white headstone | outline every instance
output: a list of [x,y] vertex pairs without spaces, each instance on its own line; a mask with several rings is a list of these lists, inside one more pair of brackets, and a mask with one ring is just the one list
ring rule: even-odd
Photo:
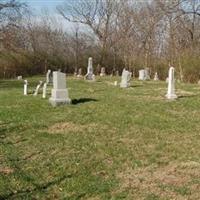
[[17,80],[22,80],[23,79],[22,76],[17,76]]
[[128,70],[124,69],[123,69],[121,81],[120,86],[121,88],[125,88],[130,86],[131,74]]
[[49,84],[50,80],[50,78],[51,70],[48,70],[46,76],[46,83]]
[[145,80],[149,80],[150,78],[149,72],[149,68],[144,69],[140,70],[139,71],[139,80],[143,80],[144,81]]
[[175,93],[175,82],[174,71],[175,71],[174,67],[170,67],[169,71],[169,75],[168,78],[169,76],[168,86],[168,90],[166,96],[167,99],[176,99],[177,97],[177,95]]
[[85,76],[85,79],[88,80],[94,81],[95,79],[95,75],[93,73],[92,59],[91,56],[88,60],[88,64],[87,73]]
[[28,81],[26,80],[24,80],[24,95],[28,95]]
[[59,72],[53,72],[53,88],[51,94],[51,99],[50,97],[49,102],[53,105],[51,106],[56,106],[62,104],[69,104],[71,103],[71,99],[69,99],[68,93],[68,89],[66,87],[66,77],[65,73]]
[[80,78],[82,77],[82,70],[83,69],[79,68],[77,77]]
[[101,77],[106,75],[105,72],[105,67],[103,67],[102,66],[100,75]]
[[33,95],[36,96],[38,95],[40,87],[41,87],[43,82],[41,81],[39,81],[39,84],[37,86],[35,91]]
[[139,80],[145,80],[145,70],[143,69],[141,70],[139,70]]
[[158,81],[159,79],[157,71],[154,76],[154,81]]
[[145,68],[145,80],[150,80],[150,69],[149,68]]
[[47,83],[44,83],[43,88],[43,93],[42,98],[46,98],[47,87]]
[[115,81],[114,84],[114,86],[117,86],[117,81]]

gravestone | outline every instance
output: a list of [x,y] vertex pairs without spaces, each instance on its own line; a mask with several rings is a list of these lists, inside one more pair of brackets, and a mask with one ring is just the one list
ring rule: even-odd
[[123,69],[121,81],[120,86],[122,88],[126,88],[130,86],[131,74],[128,70],[124,69]]
[[140,70],[139,71],[139,80],[145,81],[143,80],[149,80],[150,78],[149,72],[149,68],[144,69]]
[[22,76],[17,76],[17,80],[22,80],[23,79]]
[[158,81],[159,79],[157,71],[154,76],[154,81]]
[[168,90],[166,96],[167,99],[171,99],[172,100],[177,98],[177,95],[175,93],[175,82],[174,71],[175,71],[174,67],[170,67],[169,72],[168,78],[169,76],[168,85]]
[[82,77],[82,68],[79,68],[77,77],[80,78]]
[[91,56],[88,60],[88,64],[87,73],[85,76],[85,80],[95,81],[93,80],[95,80],[95,75],[93,73],[92,59]]
[[114,81],[114,86],[117,86],[118,82],[117,84],[117,81]]
[[105,72],[105,67],[103,67],[102,66],[100,75],[101,77],[106,75]]
[[119,76],[119,71],[117,69],[116,74],[116,76]]
[[50,82],[50,78],[51,70],[48,70],[46,76],[46,83],[49,84]]
[[24,80],[24,94],[25,96],[28,95],[28,81],[26,80]]
[[145,80],[150,80],[150,69],[149,68],[145,68]]
[[139,80],[145,80],[145,70],[143,69],[141,70],[139,70]]
[[47,83],[44,83],[43,88],[43,93],[42,98],[46,98],[47,88]]
[[39,81],[39,84],[37,86],[35,91],[33,95],[36,96],[38,95],[40,87],[41,87],[43,82],[41,81]]
[[66,87],[66,77],[65,73],[59,72],[53,72],[53,88],[51,94],[51,99],[50,97],[49,101],[53,107],[54,106],[55,106],[63,104],[70,104],[71,102],[71,100],[68,95],[68,89]]

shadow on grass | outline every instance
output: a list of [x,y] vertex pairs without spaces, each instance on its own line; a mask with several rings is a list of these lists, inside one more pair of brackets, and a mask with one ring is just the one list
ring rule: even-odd
[[47,189],[52,186],[57,185],[63,181],[67,179],[73,178],[72,177],[72,175],[66,175],[62,177],[59,177],[59,178],[41,185],[34,184],[32,185],[35,185],[35,188],[29,189],[29,188],[27,189],[15,191],[8,194],[2,195],[0,193],[0,200],[7,199],[13,199],[25,196],[29,195],[27,194],[32,194],[34,192],[39,192],[37,191],[41,192]]
[[75,105],[83,103],[85,103],[93,101],[98,101],[98,100],[90,98],[81,98],[79,99],[74,99],[72,100],[72,104]]
[[182,95],[178,96],[178,99],[185,98],[190,98],[200,96],[199,94],[195,95]]
[[129,87],[134,88],[139,87],[143,87],[143,85],[132,85]]

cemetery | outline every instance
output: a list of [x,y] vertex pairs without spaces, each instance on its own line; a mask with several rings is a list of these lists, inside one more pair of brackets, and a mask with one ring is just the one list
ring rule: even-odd
[[[199,18],[200,14],[200,3],[196,1],[181,1],[173,2],[154,0],[147,2],[107,0],[103,1],[89,1],[83,0],[71,2],[67,0],[65,5],[51,2],[44,4],[55,15],[51,7],[56,7],[58,15],[73,24],[67,24],[67,29],[72,29],[71,33],[63,31],[56,27],[57,21],[52,26],[47,23],[50,18],[46,9],[44,17],[28,23],[22,15],[28,7],[27,1],[10,0],[0,2],[0,200],[36,199],[41,200],[51,199],[82,200],[199,200],[200,194],[200,69],[198,29],[194,29],[193,42],[189,46],[187,34],[183,30],[182,24],[188,25],[189,19],[193,19],[193,28],[200,24]],[[169,38],[159,34],[152,21],[159,16],[159,25],[164,24],[163,20],[169,20],[169,26],[159,28],[160,32],[170,29]],[[186,4],[196,8],[195,12],[189,11],[185,8]],[[177,33],[173,24],[179,20],[183,20],[176,27],[180,28]],[[83,25],[90,27],[96,37],[92,38],[92,34]],[[154,30],[157,35],[148,37]],[[66,15],[66,9],[73,13]],[[192,32],[189,27],[184,27],[187,31]],[[192,13],[194,18],[186,17]],[[6,31],[12,29],[4,38]],[[148,34],[143,38],[137,39],[145,35],[145,30]],[[10,42],[13,37],[17,37],[15,41]],[[42,1],[35,4],[40,7]],[[112,18],[110,22],[105,16]],[[7,19],[2,24],[1,19]],[[134,26],[134,31],[128,26]],[[8,8],[8,12],[1,12]],[[43,28],[39,27],[39,20]],[[28,36],[28,31],[32,31]]]
[[[130,72],[123,70],[122,78],[115,76],[96,76],[95,81],[90,82],[86,80],[59,72],[53,72],[53,80],[41,87],[41,82],[50,79],[43,76],[33,77],[26,80],[9,79],[0,81],[0,93],[1,161],[0,193],[2,198],[9,199],[37,198],[42,199],[61,199],[65,198],[74,199],[78,198],[87,199],[92,196],[102,199],[114,198],[119,199],[128,198],[142,199],[146,197],[166,197],[170,199],[174,197],[186,198],[191,196],[194,200],[199,198],[198,181],[200,169],[199,158],[199,134],[200,125],[199,86],[195,84],[176,83],[176,95],[174,81],[174,68],[171,67],[169,73],[169,82],[152,80],[148,81],[141,81],[130,77]],[[120,85],[113,85],[116,80]],[[36,90],[38,95],[34,97]]]

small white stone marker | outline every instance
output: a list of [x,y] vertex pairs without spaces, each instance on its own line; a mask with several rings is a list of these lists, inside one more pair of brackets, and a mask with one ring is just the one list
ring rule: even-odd
[[87,73],[85,76],[85,80],[88,80],[95,81],[95,75],[93,73],[92,58],[91,56],[88,60],[88,64]]
[[128,70],[124,69],[123,69],[121,81],[120,86],[122,88],[126,88],[130,86],[131,74]]
[[53,107],[54,106],[55,106],[63,104],[70,104],[71,102],[71,100],[68,95],[68,89],[66,87],[66,77],[65,73],[59,72],[53,72],[53,88],[51,94],[51,99],[50,97],[49,101]]
[[154,76],[154,81],[158,81],[159,79],[157,71]]
[[106,75],[105,71],[105,67],[102,67],[101,70],[100,76],[102,77]]
[[46,76],[46,83],[49,84],[50,80],[50,78],[51,70],[48,70]]
[[22,80],[23,79],[22,76],[17,76],[17,80]]
[[175,93],[175,84],[174,71],[175,71],[174,67],[170,67],[169,72],[168,78],[169,76],[168,85],[168,90],[166,96],[167,99],[171,99],[172,100],[177,98],[177,95]]
[[28,81],[26,80],[24,80],[24,94],[25,96],[28,95]]
[[38,95],[39,90],[42,85],[43,82],[41,81],[39,81],[39,84],[37,86],[35,91],[33,95],[36,96]]
[[114,86],[117,86],[117,81],[115,81],[114,84]]
[[47,83],[44,83],[43,88],[43,93],[42,98],[46,98],[47,88]]

